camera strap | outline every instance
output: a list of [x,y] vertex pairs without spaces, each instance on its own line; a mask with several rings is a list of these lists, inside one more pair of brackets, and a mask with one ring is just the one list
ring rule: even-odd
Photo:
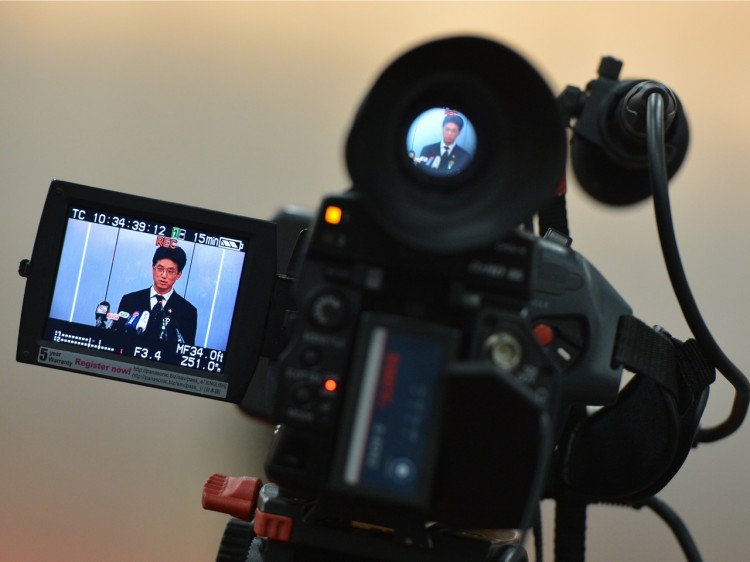
[[659,492],[679,470],[693,445],[699,422],[708,398],[708,387],[716,379],[714,370],[694,339],[682,342],[673,338],[661,328],[651,328],[633,316],[623,316],[619,323],[612,363],[625,367],[636,375],[621,392],[616,403],[605,407],[589,417],[580,409],[572,413],[560,449],[558,478],[552,496],[556,502],[556,525],[555,546],[556,558],[574,562],[583,562],[585,555],[586,508],[589,503],[612,502],[638,506]]
[[619,323],[613,361],[636,374],[620,393],[617,402],[603,408],[590,416],[582,416],[575,421],[563,440],[560,472],[562,488],[590,502],[609,501],[636,503],[652,496],[665,486],[681,466],[691,449],[708,396],[708,387],[715,379],[715,372],[695,341],[680,342],[659,328],[652,328],[632,316],[624,316]]
[[715,371],[701,351],[696,341],[692,339],[682,342],[673,338],[661,328],[651,328],[637,318],[630,316],[625,316],[620,319],[615,350],[613,357],[614,363],[622,365],[634,373],[647,376],[664,388],[679,400],[683,408],[687,406],[715,380]]

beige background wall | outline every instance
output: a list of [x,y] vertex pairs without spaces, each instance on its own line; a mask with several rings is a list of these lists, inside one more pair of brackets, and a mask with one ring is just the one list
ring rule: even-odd
[[[518,48],[542,71],[555,91],[593,79],[601,55],[610,54],[625,60],[623,76],[656,78],[674,87],[687,110],[693,132],[689,156],[672,188],[675,221],[686,267],[700,305],[718,340],[738,365],[750,370],[747,227],[750,126],[748,63],[750,4],[742,3],[424,3],[0,4],[0,221],[2,313],[0,343],[0,560],[212,561],[226,519],[200,509],[202,483],[213,471],[260,475],[269,429],[242,418],[232,406],[13,362],[24,281],[15,273],[18,259],[29,257],[48,183],[56,178],[265,218],[284,202],[313,207],[323,193],[348,187],[341,149],[353,114],[380,69],[408,47],[437,36],[468,32],[491,36]],[[617,211],[595,204],[571,181],[570,218],[576,248],[597,265],[647,323],[662,324],[679,337],[688,337],[662,266],[649,203]],[[746,426],[728,440],[696,449],[662,496],[685,518],[707,560],[746,559],[747,523],[750,512],[750,432]],[[650,513],[594,507],[589,520],[589,560],[680,560],[680,552],[665,526]],[[726,384],[716,383],[706,420],[714,424],[726,414],[731,396]],[[550,544],[553,527],[544,528]]]

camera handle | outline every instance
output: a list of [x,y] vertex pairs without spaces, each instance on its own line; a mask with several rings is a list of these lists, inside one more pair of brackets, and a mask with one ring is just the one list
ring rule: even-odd
[[650,328],[635,317],[621,317],[613,359],[636,374],[620,394],[618,401],[589,416],[583,408],[572,412],[558,451],[557,477],[551,497],[556,501],[555,558],[568,562],[583,562],[585,553],[586,510],[588,505],[602,502],[639,508],[649,506],[672,527],[689,561],[699,561],[700,556],[688,533],[675,524],[675,515],[664,516],[663,504],[654,497],[672,478],[681,466],[694,443],[700,420],[708,399],[708,390],[715,377],[714,369],[695,340],[678,341],[660,328]]

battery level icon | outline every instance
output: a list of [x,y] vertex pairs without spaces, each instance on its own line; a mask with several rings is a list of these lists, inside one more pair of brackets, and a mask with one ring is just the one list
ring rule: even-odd
[[239,240],[223,237],[221,237],[219,241],[219,246],[222,248],[238,251],[243,250],[244,246],[243,242]]

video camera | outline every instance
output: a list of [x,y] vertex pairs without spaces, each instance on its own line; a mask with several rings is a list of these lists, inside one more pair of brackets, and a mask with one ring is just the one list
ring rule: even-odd
[[[277,222],[247,218],[58,181],[51,184],[30,262],[21,262],[27,280],[16,360],[242,404],[250,414],[278,425],[266,466],[272,485],[249,478],[211,477],[204,491],[204,506],[255,522],[239,531],[246,548],[237,560],[464,561],[525,558],[517,534],[501,539],[467,529],[529,529],[541,498],[561,488],[588,501],[609,497],[606,476],[589,489],[581,483],[620,457],[590,463],[602,430],[588,431],[583,406],[618,406],[622,367],[638,366],[639,343],[647,341],[662,351],[668,375],[677,372],[672,355],[683,343],[634,321],[630,307],[590,263],[570,247],[566,223],[557,216],[564,193],[567,118],[580,118],[578,145],[600,147],[597,124],[583,132],[601,104],[616,106],[631,88],[620,91],[616,73],[603,72],[586,94],[569,90],[558,100],[530,64],[509,48],[484,38],[458,37],[429,42],[396,59],[378,78],[355,118],[345,149],[352,189],[325,198],[307,230],[307,217],[285,215]],[[710,381],[690,389],[670,379],[669,415],[680,413],[670,430],[691,447]],[[684,460],[683,448],[640,469],[654,472],[613,495],[619,498],[653,495]],[[673,173],[686,152],[687,122],[677,113],[670,159]],[[537,236],[528,227],[535,214],[548,218],[556,225]],[[277,245],[280,228],[294,233],[296,244]],[[279,251],[291,257],[287,268],[276,265]],[[578,151],[578,167],[589,163]],[[646,363],[645,374],[660,370]],[[580,434],[589,445],[578,447]]]

